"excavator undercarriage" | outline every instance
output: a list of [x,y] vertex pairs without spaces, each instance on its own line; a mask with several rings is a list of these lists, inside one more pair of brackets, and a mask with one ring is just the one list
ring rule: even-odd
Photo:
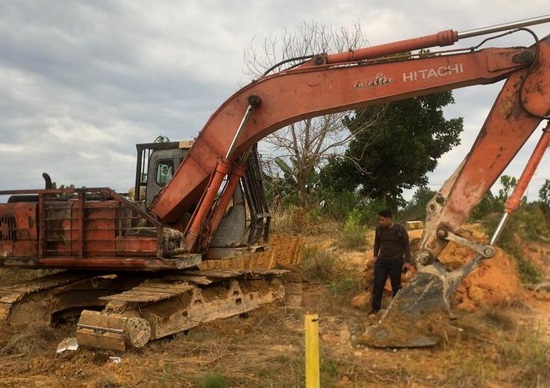
[[[14,285],[0,287],[0,319],[12,325],[22,325],[32,323],[50,324],[78,316],[76,335],[78,344],[101,349],[124,350],[130,347],[141,347],[150,341],[188,330],[203,323],[222,318],[243,314],[275,301],[286,302],[290,305],[300,303],[299,283],[294,282],[288,270],[267,269],[246,271],[222,270],[189,270],[166,274],[144,275],[123,273],[109,274],[74,272],[64,271]],[[295,284],[289,287],[293,290],[287,297],[284,285],[288,282]]]

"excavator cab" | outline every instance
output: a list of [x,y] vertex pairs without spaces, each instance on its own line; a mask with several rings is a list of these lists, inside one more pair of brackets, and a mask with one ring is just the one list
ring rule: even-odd
[[[243,254],[266,250],[269,231],[270,215],[265,194],[257,147],[254,146],[247,162],[245,173],[235,190],[215,234],[211,237],[207,252],[206,259],[218,259],[229,258]],[[135,186],[131,192],[132,199],[144,209],[148,208],[160,192],[167,186],[182,163],[193,144],[192,140],[156,143],[144,143],[136,145],[137,151],[136,165]],[[195,209],[191,209],[180,217],[180,227],[183,231],[187,226]]]
[[179,142],[146,143],[136,144],[137,152],[136,165],[135,186],[132,193],[133,199],[138,202],[143,201],[146,209],[150,204],[162,188],[166,186],[173,177],[175,171],[179,166],[193,143],[192,141],[181,141]]

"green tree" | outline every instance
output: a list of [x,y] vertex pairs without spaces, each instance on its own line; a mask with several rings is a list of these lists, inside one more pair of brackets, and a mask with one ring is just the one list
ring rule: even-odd
[[500,177],[500,182],[502,186],[502,187],[499,191],[498,196],[498,200],[502,202],[504,204],[507,200],[513,190],[516,186],[517,185],[517,181],[515,177],[511,177],[507,175],[504,175]]
[[[276,206],[281,205],[287,206],[290,205],[296,205],[300,203],[298,196],[299,194],[296,189],[298,185],[297,176],[293,169],[294,164],[290,165],[286,163],[284,159],[280,157],[276,157],[273,161],[277,168],[275,172],[271,163],[264,163],[262,168],[264,173],[264,181],[268,199]],[[313,195],[318,193],[318,173],[312,168],[304,186],[304,192],[307,196],[308,201],[318,200],[318,195]]]
[[479,221],[484,219],[488,216],[495,213],[500,215],[504,210],[504,203],[494,196],[490,190],[485,194],[485,195],[478,205],[474,208],[470,217],[473,221]]
[[436,193],[435,191],[431,190],[426,186],[422,186],[417,189],[414,194],[411,200],[405,207],[401,213],[402,217],[409,220],[424,220],[426,217],[426,207],[428,202],[433,198]]
[[550,206],[550,180],[545,180],[544,184],[541,187],[539,191],[539,198],[541,202],[548,206]]
[[463,118],[444,119],[442,108],[454,102],[452,91],[447,91],[390,103],[384,108],[384,118],[367,131],[362,130],[363,125],[362,117],[371,117],[373,108],[380,112],[377,107],[369,107],[344,118],[345,123],[352,133],[359,131],[350,143],[344,158],[333,158],[321,174],[321,178],[324,183],[334,182],[340,189],[353,190],[359,187],[362,194],[370,198],[378,200],[393,208],[404,203],[402,196],[403,190],[419,186],[425,186],[428,182],[427,173],[433,171],[437,165],[437,160],[445,153],[460,143],[459,136],[463,129]]

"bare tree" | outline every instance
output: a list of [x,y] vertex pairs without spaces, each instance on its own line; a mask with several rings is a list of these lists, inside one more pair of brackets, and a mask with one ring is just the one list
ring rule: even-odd
[[[295,123],[274,133],[263,140],[263,145],[273,157],[266,160],[273,162],[274,157],[284,160],[292,172],[301,206],[305,206],[307,199],[307,187],[313,172],[324,164],[329,157],[336,155],[343,155],[347,145],[359,132],[351,132],[342,122],[346,112],[322,116]],[[257,77],[262,77],[273,71],[280,71],[300,63],[315,54],[341,52],[366,46],[368,42],[362,33],[360,23],[355,23],[351,29],[341,28],[337,30],[314,22],[309,23],[303,22],[293,34],[284,28],[279,35],[268,37],[259,48],[253,39],[245,51],[244,60],[248,74]],[[372,114],[372,120],[365,120],[362,131],[379,122],[382,115]]]

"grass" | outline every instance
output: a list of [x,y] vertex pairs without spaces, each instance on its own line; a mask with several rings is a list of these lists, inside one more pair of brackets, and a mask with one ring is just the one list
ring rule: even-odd
[[463,351],[462,344],[456,346],[448,352],[446,365],[447,365],[446,375],[445,379],[440,383],[445,386],[470,387],[479,387],[486,386],[493,378],[496,369],[493,362],[487,358],[487,353],[484,352],[480,353],[468,351]]
[[[485,312],[484,317],[485,321],[490,325],[495,327],[500,330],[509,331],[515,330],[517,327],[517,323],[510,315],[496,308],[492,308]],[[518,308],[522,308],[522,306],[518,304]],[[512,308],[514,303],[512,303]]]
[[[541,328],[528,325],[520,324],[511,314],[522,313],[512,307],[506,307],[507,310],[496,308],[489,309],[476,318],[470,316],[463,335],[446,342],[437,357],[444,360],[442,367],[446,375],[438,381],[441,386],[473,387],[494,386],[537,387],[545,387],[550,380],[550,338],[544,339]],[[417,370],[414,377],[421,379],[421,370]]]
[[202,388],[223,388],[230,387],[230,384],[227,378],[221,373],[216,372],[214,373],[210,373],[202,377],[198,381],[198,386]]
[[[515,261],[517,264],[521,282],[525,285],[530,285],[539,283],[543,277],[543,270],[527,258],[522,254],[521,248],[531,250],[525,242],[539,241],[543,241],[548,234],[547,225],[541,215],[535,212],[531,213],[519,210],[514,216],[510,218],[508,223],[504,228],[497,244],[503,248]],[[491,216],[487,218],[485,225],[488,236],[493,233],[500,218]]]
[[522,283],[527,285],[534,284],[538,284],[542,280],[543,276],[543,271],[533,263],[522,256],[518,254],[512,254],[518,266],[518,269]]
[[349,295],[358,291],[360,286],[359,287],[360,280],[349,276],[344,276],[340,275],[336,280],[330,282],[328,286],[330,292],[333,296],[344,295]]
[[525,387],[540,387],[542,382],[546,383],[550,382],[550,343],[548,338],[543,338],[543,334],[540,326],[535,327],[531,326],[519,326],[513,333],[502,336],[497,343],[497,348],[499,357],[498,362],[501,367],[516,370],[512,382]]
[[275,211],[273,212],[270,227],[271,231],[277,233],[277,232],[284,233],[302,233],[305,228],[304,226],[305,222],[305,212],[303,209],[296,207],[292,207],[279,212]]
[[307,247],[302,250],[302,267],[308,276],[313,280],[324,282],[329,282],[334,279],[334,276],[337,271],[337,260],[333,252],[324,249],[314,248],[307,248]]

